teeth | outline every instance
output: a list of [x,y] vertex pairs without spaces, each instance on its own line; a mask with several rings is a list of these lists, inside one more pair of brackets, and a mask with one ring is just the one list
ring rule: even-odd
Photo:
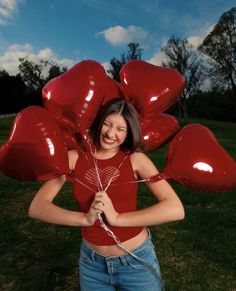
[[112,144],[116,141],[115,140],[107,138],[108,137],[104,137],[104,141],[107,143]]

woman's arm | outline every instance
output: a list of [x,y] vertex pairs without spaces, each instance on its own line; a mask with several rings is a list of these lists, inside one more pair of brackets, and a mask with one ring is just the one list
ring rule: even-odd
[[[96,202],[102,202],[96,205],[96,209],[102,210],[106,216],[107,219],[110,224],[116,226],[125,226],[129,227],[134,226],[144,226],[161,224],[169,222],[174,221],[180,220],[184,218],[184,209],[182,203],[173,189],[170,185],[165,179],[154,183],[148,182],[147,185],[150,190],[157,199],[157,203],[147,208],[140,210],[132,212],[122,213],[117,213],[114,208],[111,201],[108,196],[105,192],[100,192],[95,195],[97,195]],[[150,177],[158,173],[158,171],[155,166],[149,158],[145,155],[141,153],[134,153],[131,157],[132,166],[134,170],[142,179]]]
[[[85,226],[92,225],[97,218],[97,211],[91,207],[90,211],[88,213],[84,213],[80,212],[67,210],[56,205],[53,202],[54,199],[58,194],[66,181],[65,175],[64,175],[48,181],[43,184],[33,199],[29,208],[29,217],[46,222],[56,224],[72,226]],[[70,169],[73,170],[75,166],[78,155],[74,150],[68,152],[69,157]]]

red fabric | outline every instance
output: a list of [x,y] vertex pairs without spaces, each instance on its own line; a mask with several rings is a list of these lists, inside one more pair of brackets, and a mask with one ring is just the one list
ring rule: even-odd
[[[99,191],[97,186],[98,180],[96,172],[95,163],[97,163],[97,167],[99,171],[99,174],[104,190],[112,177],[112,181],[106,192],[111,199],[116,210],[119,213],[135,211],[137,208],[137,183],[127,183],[136,180],[132,167],[130,159],[130,156],[121,151],[111,158],[105,160],[95,159],[89,151],[80,153],[74,172],[73,194],[82,212],[88,212],[91,204],[94,198],[95,193]],[[93,226],[86,227],[82,227],[82,234],[84,239],[95,245],[114,245],[115,243],[113,239],[109,236],[101,226],[99,221],[97,220]],[[102,217],[107,226],[111,229],[121,242],[128,240],[140,233],[144,227],[114,227],[108,224],[104,216]]]

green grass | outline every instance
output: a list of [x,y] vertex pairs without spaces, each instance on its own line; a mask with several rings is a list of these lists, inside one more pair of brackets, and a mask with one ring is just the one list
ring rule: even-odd
[[[150,228],[152,233],[153,239],[162,269],[162,273],[167,291],[181,290],[236,290],[236,239],[235,234],[236,212],[236,190],[220,193],[208,193],[190,190],[174,182],[170,181],[184,203],[187,218],[183,221],[167,224]],[[41,182],[24,182],[11,179],[0,173],[0,211],[1,215],[0,226],[0,290],[26,291],[31,290],[79,290],[79,283],[75,272],[78,258],[81,239],[80,228],[51,225],[31,220],[27,215],[29,205]],[[202,123],[211,129],[219,141],[232,156],[236,159],[236,124],[193,119],[181,120],[182,127],[188,123]],[[71,184],[66,184],[56,201],[57,204],[70,209],[77,209],[71,194]],[[0,119],[0,144],[4,143],[9,135],[12,124],[14,118]],[[154,199],[146,189],[144,185],[140,185],[139,200],[139,207],[143,208],[154,203]],[[160,170],[163,169],[167,146],[149,154]]]

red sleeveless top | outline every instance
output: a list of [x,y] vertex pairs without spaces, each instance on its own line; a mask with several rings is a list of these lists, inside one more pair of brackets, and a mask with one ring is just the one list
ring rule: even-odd
[[[73,193],[81,212],[88,212],[91,204],[94,198],[95,193],[98,192],[99,179],[104,190],[109,183],[109,185],[106,191],[113,203],[114,207],[118,213],[137,211],[137,183],[127,183],[136,180],[130,160],[130,156],[121,151],[111,158],[105,160],[101,160],[93,157],[89,151],[81,152],[77,161],[74,172]],[[101,226],[99,221],[97,219],[93,226],[86,227],[82,227],[82,235],[85,240],[95,245],[115,245],[114,241]],[[117,237],[122,242],[131,239],[142,231],[143,227],[116,227],[109,225],[103,214],[102,216],[104,221],[109,228]],[[95,168],[95,162],[97,166]]]

